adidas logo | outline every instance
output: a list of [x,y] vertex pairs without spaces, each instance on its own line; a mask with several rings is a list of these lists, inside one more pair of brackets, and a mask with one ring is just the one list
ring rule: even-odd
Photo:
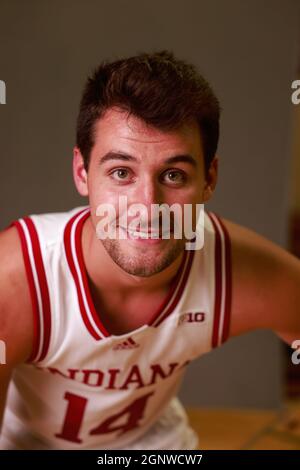
[[130,336],[129,338],[121,343],[119,343],[112,348],[114,350],[118,350],[131,349],[139,347],[140,345],[135,342]]

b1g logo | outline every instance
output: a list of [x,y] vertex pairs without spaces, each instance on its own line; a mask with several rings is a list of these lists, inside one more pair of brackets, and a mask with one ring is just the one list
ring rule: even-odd
[[0,80],[0,104],[6,104],[6,86],[4,81],[2,80]]
[[294,349],[296,349],[296,351],[294,351],[291,357],[292,362],[295,366],[296,365],[300,364],[300,340],[296,340],[292,343],[291,347]]
[[200,323],[204,322],[205,318],[205,312],[189,312],[182,315],[181,315],[179,319],[178,324],[179,325],[183,323]]

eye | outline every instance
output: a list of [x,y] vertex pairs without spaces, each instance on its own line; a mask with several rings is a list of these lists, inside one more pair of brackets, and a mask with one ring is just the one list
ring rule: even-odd
[[164,173],[163,177],[164,181],[167,176],[167,182],[168,182],[172,184],[181,184],[185,182],[186,178],[184,172],[177,170],[169,170]]
[[128,169],[124,168],[119,168],[114,170],[110,173],[110,176],[117,181],[127,181],[128,177],[129,177],[129,173]]

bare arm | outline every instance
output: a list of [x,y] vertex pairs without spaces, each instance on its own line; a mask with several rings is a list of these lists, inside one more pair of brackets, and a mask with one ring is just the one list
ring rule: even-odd
[[12,372],[17,365],[26,361],[31,354],[31,350],[33,338],[33,319],[31,302],[19,237],[16,228],[12,227],[0,233],[0,290],[0,340],[4,342],[5,348],[5,364],[0,364],[0,429],[2,421],[6,398],[7,390]]
[[300,339],[300,260],[283,249],[279,246],[256,233],[248,229],[223,219],[225,225],[231,238],[232,252],[233,289],[232,294],[232,313],[230,331],[230,336],[235,336],[254,329],[263,328],[271,329],[286,342],[291,345],[295,340]]

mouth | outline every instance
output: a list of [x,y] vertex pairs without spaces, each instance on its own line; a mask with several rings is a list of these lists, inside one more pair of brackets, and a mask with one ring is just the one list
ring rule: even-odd
[[171,238],[170,235],[173,233],[172,230],[168,230],[163,232],[159,231],[151,231],[133,230],[119,226],[120,229],[126,232],[129,239],[134,240],[150,243],[158,243]]

